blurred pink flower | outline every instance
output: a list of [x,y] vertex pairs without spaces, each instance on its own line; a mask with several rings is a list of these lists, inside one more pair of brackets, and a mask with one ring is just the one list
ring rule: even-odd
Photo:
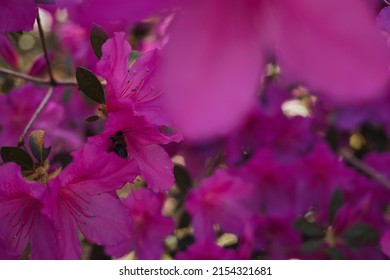
[[0,33],[11,32],[24,31],[28,31],[32,30],[34,22],[38,12],[37,6],[34,0],[0,0]]
[[18,67],[19,61],[18,55],[12,42],[8,37],[6,34],[4,34],[0,33],[0,55],[10,66],[14,67]]
[[390,230],[387,230],[383,235],[380,242],[381,247],[383,252],[390,258]]
[[194,229],[194,234],[196,239],[206,239],[214,236],[213,225],[219,225],[222,231],[232,233],[239,235],[243,235],[243,231],[249,220],[255,215],[254,194],[253,185],[249,182],[245,182],[239,178],[233,176],[222,170],[217,170],[212,176],[204,180],[199,188],[193,189],[188,193],[188,197],[184,206],[191,216]]
[[132,236],[129,240],[117,246],[106,247],[106,251],[110,254],[116,257],[120,257],[135,249],[135,253],[138,259],[160,259],[160,258],[164,251],[163,239],[174,231],[175,224],[173,218],[168,218],[162,215],[162,209],[165,198],[164,194],[160,193],[157,194],[147,189],[142,189],[132,193],[125,199],[121,202],[129,209],[133,221]]
[[[21,87],[15,89],[4,95],[0,95],[0,106],[3,116],[0,120],[0,146],[11,146],[15,145],[24,128],[39,105],[45,94],[45,89],[31,84],[26,84]],[[81,147],[82,139],[79,135],[63,125],[66,119],[64,107],[58,102],[51,99],[36,120],[31,129],[42,129],[47,130],[47,136],[56,151],[70,151]],[[56,92],[61,91],[61,89],[57,89]]]

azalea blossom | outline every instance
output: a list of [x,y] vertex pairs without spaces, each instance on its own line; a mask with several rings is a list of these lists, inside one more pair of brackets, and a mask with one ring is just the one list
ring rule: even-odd
[[163,239],[174,231],[174,221],[172,218],[164,217],[162,214],[162,209],[164,201],[164,194],[160,193],[154,193],[147,189],[140,189],[142,190],[132,192],[122,202],[129,210],[133,222],[132,235],[129,240],[115,247],[106,247],[108,253],[117,257],[121,257],[134,249],[137,259],[159,259],[164,251]]
[[1,221],[0,226],[0,241],[4,240],[3,248],[7,251],[1,254],[13,255],[20,258],[28,244],[30,244],[31,250],[31,259],[58,259],[57,250],[57,232],[51,220],[41,213],[44,198],[47,193],[48,189],[38,182],[27,181],[22,177],[20,167],[14,163],[8,163],[0,167],[0,178],[2,178],[0,185],[0,217]]
[[158,49],[146,53],[129,68],[128,56],[131,50],[130,44],[125,40],[125,33],[117,33],[103,45],[102,51],[103,55],[97,66],[98,71],[107,81],[107,98],[105,108],[108,118],[103,133],[96,138],[111,139],[111,143],[105,149],[115,149],[119,143],[123,149],[117,156],[131,160],[135,160],[138,166],[140,174],[152,190],[163,191],[171,187],[174,181],[173,172],[173,164],[169,156],[160,145],[181,141],[181,134],[173,128],[171,128],[172,124],[166,116],[160,104],[163,90],[154,85],[156,68],[159,60]]
[[[100,245],[115,246],[127,240],[131,234],[132,222],[127,209],[120,202],[115,192],[126,183],[135,179],[136,174],[133,162],[124,160],[108,152],[102,152],[101,147],[102,143],[87,143],[79,150],[72,154],[74,160],[59,176],[48,182],[50,192],[44,202],[44,213],[52,219],[59,230],[58,240],[61,259],[79,259],[82,250],[77,231],[80,230],[87,240]],[[99,154],[99,161],[95,158]]]
[[231,175],[227,172],[223,170],[217,170],[213,176],[204,180],[199,188],[191,190],[186,201],[185,207],[191,216],[194,229],[195,238],[199,239],[210,238],[214,236],[213,229],[213,225],[219,225],[222,231],[241,235],[248,222],[255,214],[254,190],[251,184]]

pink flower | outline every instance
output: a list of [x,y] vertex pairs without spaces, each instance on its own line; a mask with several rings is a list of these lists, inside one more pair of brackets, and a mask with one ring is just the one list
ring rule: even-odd
[[114,246],[128,240],[131,234],[132,223],[127,209],[122,205],[115,192],[127,182],[134,180],[136,176],[134,162],[124,160],[108,152],[102,152],[102,142],[93,142],[91,138],[85,146],[72,154],[74,160],[59,176],[48,182],[51,194],[45,199],[44,213],[52,218],[60,232],[58,237],[60,256],[64,259],[78,259],[81,254],[81,247],[77,233],[79,229],[88,241],[99,245]]
[[121,202],[129,209],[133,224],[131,239],[115,247],[113,246],[106,248],[107,252],[117,257],[121,257],[132,250],[134,250],[138,259],[159,259],[164,251],[163,239],[173,232],[175,223],[173,219],[162,216],[162,209],[164,201],[164,195],[161,193],[157,194],[147,189],[142,189],[132,193],[125,199]]
[[33,27],[34,22],[37,15],[38,9],[36,4],[34,0],[0,0],[0,33],[10,32],[25,31],[30,31]]
[[[202,139],[226,133],[238,125],[243,116],[251,109],[259,90],[260,78],[265,61],[264,53],[275,53],[277,62],[281,65],[284,77],[291,81],[304,83],[324,97],[336,102],[347,104],[363,102],[382,94],[388,79],[389,53],[374,23],[374,15],[365,2],[358,0],[332,1],[292,0],[268,1],[204,0],[200,1],[181,1],[181,9],[172,23],[169,41],[164,51],[165,70],[162,71],[167,87],[167,101],[187,137],[194,139]],[[153,11],[156,6],[143,5]]]
[[[0,95],[0,106],[3,116],[0,120],[0,146],[10,146],[15,145],[24,128],[39,105],[45,94],[45,89],[37,87],[31,84],[26,84],[21,87],[15,89],[4,95]],[[66,119],[64,107],[58,102],[51,99],[34,123],[32,129],[42,129],[47,130],[47,137],[51,139],[55,150],[69,151],[80,147],[82,143],[80,136],[76,134],[68,128],[62,125]]]
[[42,202],[48,190],[42,185],[36,182],[24,180],[21,174],[20,167],[14,163],[8,163],[0,167],[0,176],[1,180],[0,185],[0,221],[0,240],[3,238],[7,254],[21,256],[28,244],[31,246],[31,259],[58,259],[56,231],[52,222],[46,216],[41,214]]
[[194,232],[195,238],[199,239],[210,238],[214,236],[213,229],[213,225],[220,225],[222,231],[242,235],[244,229],[248,222],[255,213],[254,211],[255,207],[253,204],[253,186],[249,183],[242,181],[240,178],[232,176],[223,170],[217,170],[213,176],[205,179],[199,188],[191,190],[188,195],[185,205],[186,209],[192,217],[192,224],[194,228]]
[[65,7],[68,9],[70,17],[73,21],[85,26],[89,28],[92,23],[98,24],[106,29],[115,30],[123,29],[131,23],[139,21],[155,12],[167,7],[176,0],[153,0],[133,1],[113,0],[109,2],[105,0],[57,0],[56,3],[61,7]]
[[[98,71],[107,81],[106,111],[108,115],[108,120],[102,135],[97,136],[111,141],[106,148],[114,151],[122,158],[133,160],[137,163],[140,174],[152,190],[163,191],[171,187],[174,181],[173,172],[173,164],[169,156],[160,145],[181,141],[181,135],[173,129],[169,128],[172,124],[164,115],[164,111],[160,104],[162,89],[154,85],[156,68],[158,67],[159,55],[157,50],[146,53],[129,68],[128,56],[131,50],[130,44],[125,40],[125,33],[115,33],[114,37],[108,40],[103,46],[102,51],[103,55],[97,66]],[[123,148],[121,152],[115,151],[119,144]]]
[[144,116],[151,124],[164,125],[168,126],[172,124],[166,117],[161,102],[164,91],[156,80],[156,74],[159,69],[160,63],[160,51],[156,49],[145,53],[129,68],[128,57],[132,49],[130,45],[126,40],[125,33],[115,33],[114,37],[107,40],[102,49],[102,57],[97,66],[98,73],[107,80],[107,112],[115,111],[122,106],[127,106],[132,109],[137,116]]
[[380,242],[381,247],[383,252],[390,258],[390,230],[387,230],[383,235]]
[[177,134],[167,132],[164,127],[160,127],[148,124],[143,117],[138,117],[132,114],[131,110],[122,110],[114,113],[110,113],[103,133],[94,137],[97,139],[103,139],[105,142],[104,150],[109,150],[114,154],[127,160],[131,160],[135,161],[140,175],[146,182],[149,188],[155,191],[164,191],[172,187],[174,182],[173,171],[173,163],[164,148],[159,145],[166,144],[173,141],[179,141]]

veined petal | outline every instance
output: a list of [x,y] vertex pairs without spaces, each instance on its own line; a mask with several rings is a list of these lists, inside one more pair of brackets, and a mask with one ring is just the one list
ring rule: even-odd
[[108,90],[108,94],[112,94],[116,96],[120,94],[122,85],[123,86],[128,73],[129,66],[128,57],[131,51],[131,47],[129,43],[125,39],[126,34],[122,32],[119,33],[115,33],[114,37],[107,40],[104,44],[102,48],[102,56],[100,60],[97,64],[97,70],[100,75],[106,79],[109,86],[113,92],[109,91]]

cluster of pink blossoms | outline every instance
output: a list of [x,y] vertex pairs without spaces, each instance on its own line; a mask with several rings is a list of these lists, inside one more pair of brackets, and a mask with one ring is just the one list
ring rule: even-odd
[[[0,140],[2,163],[0,167],[0,259],[67,259],[96,258],[96,251],[101,249],[105,258],[168,259],[385,259],[390,257],[390,128],[389,124],[390,10],[380,1],[358,0],[156,0],[134,1],[110,0],[0,0],[0,109],[3,115],[0,121]],[[44,43],[44,53],[25,47],[23,41],[39,39]],[[54,94],[48,101],[41,103],[51,90]],[[32,29],[38,16],[36,28],[47,38]]]

